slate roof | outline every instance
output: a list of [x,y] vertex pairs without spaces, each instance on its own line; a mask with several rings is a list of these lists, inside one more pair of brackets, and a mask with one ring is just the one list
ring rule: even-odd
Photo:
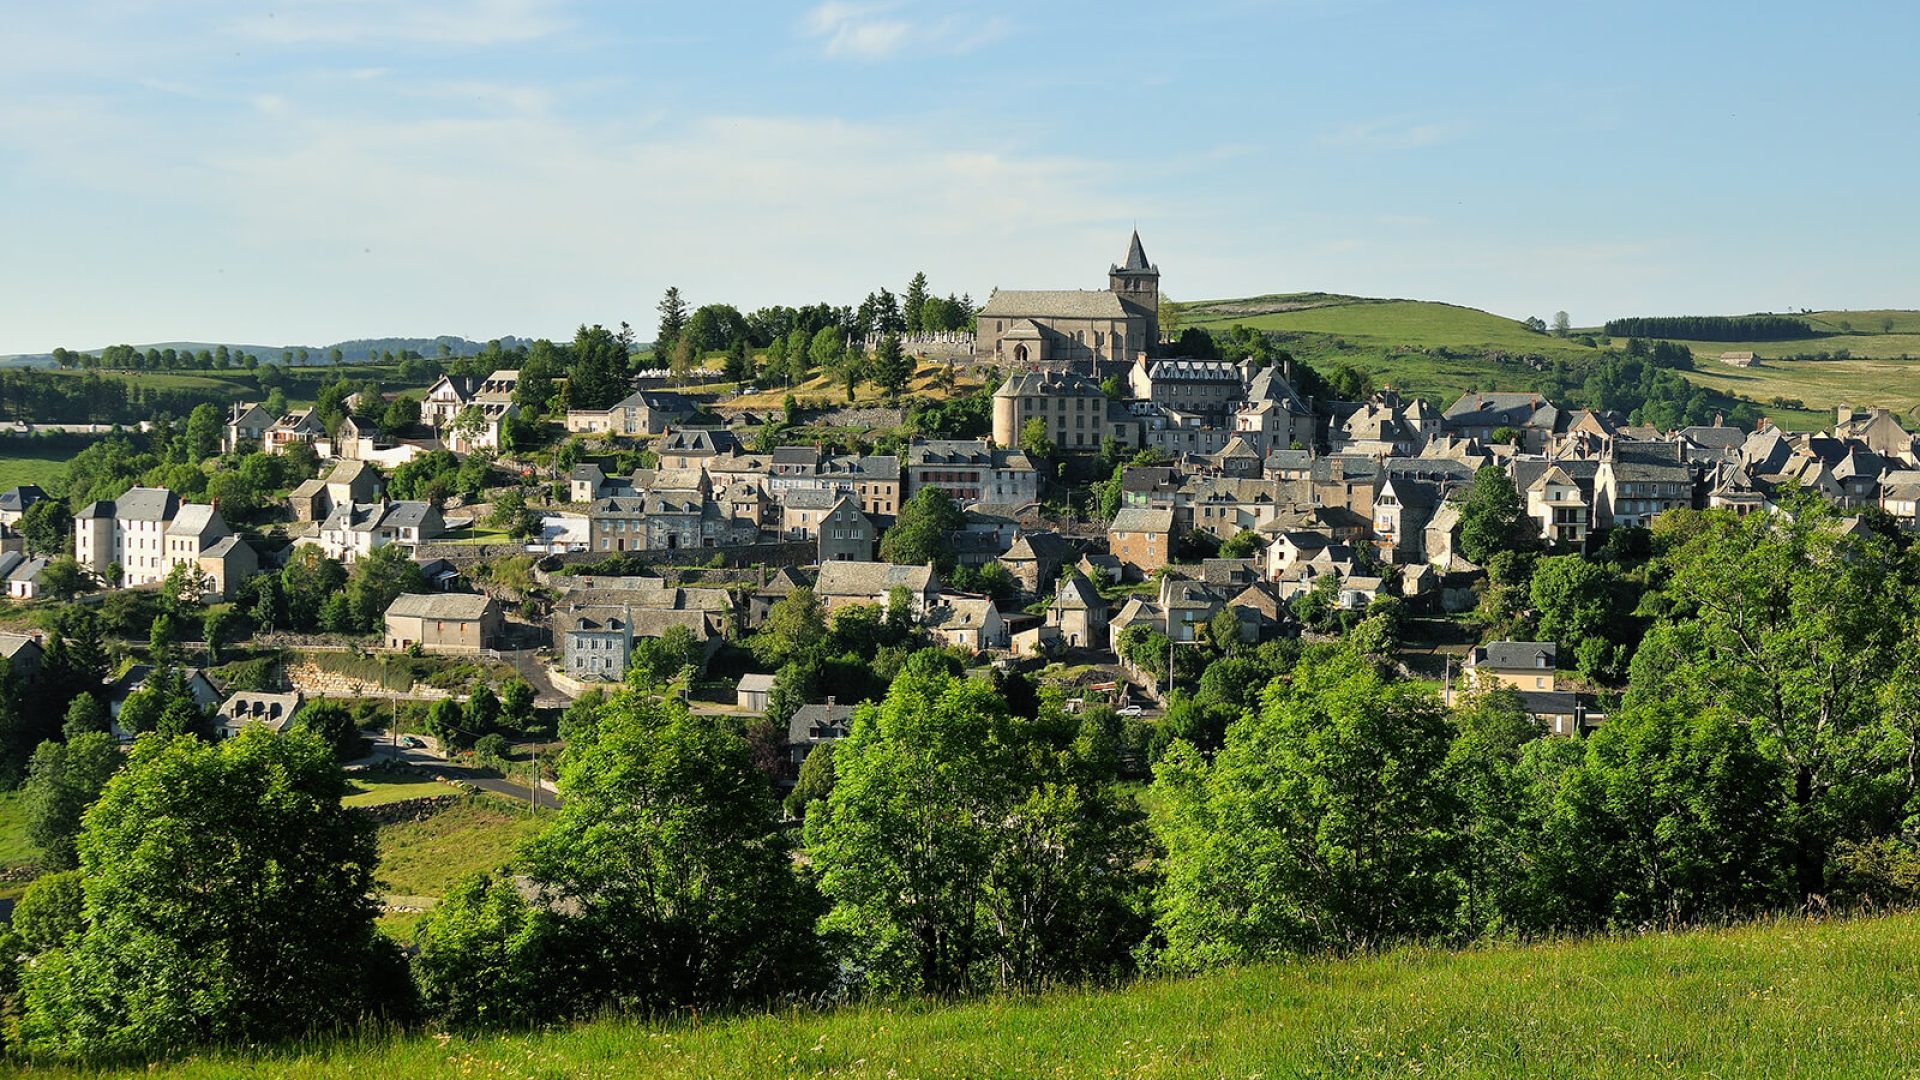
[[216,528],[225,529],[225,524],[215,507],[205,504],[187,504],[181,506],[166,530],[168,535],[199,536]]
[[995,290],[978,315],[987,318],[1126,318],[1130,313],[1117,295],[1109,290]]
[[436,619],[469,620],[482,618],[490,602],[490,597],[481,594],[434,593],[430,594],[402,594],[396,597],[384,614],[390,617],[412,617]]
[[1238,365],[1228,361],[1206,360],[1183,358],[1146,361],[1146,377],[1155,382],[1193,382],[1216,383],[1228,382],[1236,384],[1241,383],[1242,373]]
[[232,554],[235,549],[245,545],[245,541],[238,535],[228,535],[201,552],[200,558],[210,558],[223,559]]
[[1579,696],[1575,693],[1566,691],[1521,690],[1519,694],[1523,710],[1530,715],[1539,716],[1550,716],[1573,715],[1579,706]]
[[908,462],[914,466],[934,465],[992,465],[994,456],[992,448],[986,440],[915,439],[908,447]]
[[46,498],[45,492],[36,485],[29,484],[13,487],[0,492],[0,512],[23,512],[33,504]]
[[829,510],[841,499],[839,493],[823,488],[795,488],[781,493],[781,504],[787,510]]
[[1100,397],[1104,393],[1093,380],[1077,371],[1041,371],[1017,372],[1009,376],[995,392],[994,397],[1042,396],[1047,397]]
[[885,596],[893,587],[905,587],[912,592],[922,594],[933,591],[937,586],[933,567],[857,561],[836,561],[823,564],[815,583],[815,591],[822,596],[876,598]]
[[1132,234],[1125,261],[1121,265],[1112,268],[1112,272],[1143,273],[1157,273],[1157,268],[1150,263],[1145,254],[1137,229]]
[[981,598],[951,597],[929,611],[926,618],[927,626],[952,630],[983,630],[997,612],[991,600]]
[[178,499],[170,490],[163,488],[134,487],[108,505],[113,508],[113,516],[122,520],[165,521],[173,517],[179,506]]
[[1119,510],[1109,528],[1109,533],[1129,532],[1172,533],[1173,528],[1173,511],[1169,509],[1153,509],[1137,507],[1130,507]]
[[[1550,670],[1554,667],[1557,650],[1555,642],[1499,641],[1476,647],[1472,652],[1472,660],[1475,666],[1503,670]],[[1545,668],[1541,667],[1536,661],[1543,652],[1545,656]]]
[[844,739],[850,732],[855,706],[839,704],[809,704],[800,706],[790,719],[788,737],[789,745],[800,745]]
[[1106,608],[1106,602],[1100,598],[1097,591],[1089,581],[1079,576],[1067,576],[1059,583],[1055,607],[1066,610],[1099,610]]

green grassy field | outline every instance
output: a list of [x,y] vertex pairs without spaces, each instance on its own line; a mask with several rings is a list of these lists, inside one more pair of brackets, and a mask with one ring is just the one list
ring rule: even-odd
[[218,1056],[123,1073],[176,1078],[378,1076],[413,1077],[1247,1077],[1866,1077],[1911,1076],[1920,1065],[1920,917],[1907,915],[1851,922],[1789,923],[1685,934],[1448,953],[1415,949],[1365,959],[1243,969],[1183,980],[1152,981],[1112,992],[1073,992],[945,1006],[917,1003],[665,1025],[609,1020],[559,1032],[472,1038],[446,1034],[358,1039],[264,1057]]
[[[530,814],[525,807],[481,794],[442,809],[424,820],[381,826],[378,835],[380,858],[378,875],[384,892],[390,895],[427,898],[441,897],[454,882],[471,873],[493,869],[509,861],[516,846],[545,822],[544,816]],[[444,785],[435,785],[437,794],[450,790]]]
[[457,788],[411,773],[367,771],[351,774],[353,793],[342,799],[344,806],[370,806],[416,798],[457,794]]
[[[1221,330],[1237,324],[1259,329],[1330,336],[1360,347],[1401,347],[1468,349],[1496,349],[1558,357],[1591,357],[1597,350],[1575,342],[1529,331],[1522,323],[1473,308],[1427,301],[1324,297],[1317,293],[1226,301],[1208,301],[1194,306],[1185,316],[1186,324]],[[1306,304],[1291,310],[1270,310],[1294,304]]]
[[74,452],[70,451],[26,451],[8,449],[0,451],[0,490],[24,484],[36,484],[45,487],[64,471]]
[[27,838],[24,795],[20,790],[0,793],[0,869],[9,869],[39,863],[40,850]]
[[[1237,324],[1284,334],[1287,347],[1305,361],[1345,362],[1370,372],[1378,384],[1445,401],[1471,390],[1512,390],[1526,387],[1536,373],[1515,357],[1528,355],[1577,361],[1595,356],[1599,350],[1579,343],[1580,329],[1570,340],[1534,333],[1519,322],[1475,309],[1428,301],[1378,300],[1312,293],[1195,302],[1186,310],[1184,323],[1219,331]],[[1695,354],[1698,369],[1686,377],[1701,385],[1756,401],[1781,425],[1802,430],[1830,425],[1836,404],[1879,405],[1904,411],[1920,407],[1920,311],[1823,311],[1800,317],[1829,335],[1791,342],[1737,343],[1680,341]],[[1721,352],[1752,350],[1762,357],[1761,367],[1739,370],[1718,363]],[[1851,353],[1849,360],[1767,360],[1793,354],[1842,351]],[[1805,409],[1774,407],[1774,398],[1798,399]],[[1893,324],[1890,334],[1880,329],[1888,318]]]

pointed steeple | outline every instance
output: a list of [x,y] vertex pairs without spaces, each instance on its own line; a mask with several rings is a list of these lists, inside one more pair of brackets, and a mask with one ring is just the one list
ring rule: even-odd
[[1152,268],[1145,255],[1142,243],[1136,227],[1132,234],[1128,251],[1124,263],[1118,268],[1123,271],[1146,271]]

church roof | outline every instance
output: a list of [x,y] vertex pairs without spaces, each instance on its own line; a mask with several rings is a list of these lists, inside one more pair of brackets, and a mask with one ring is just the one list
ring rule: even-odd
[[1115,268],[1115,272],[1158,273],[1145,256],[1142,243],[1136,228],[1132,234],[1128,251],[1124,263]]
[[1018,318],[1125,318],[1129,313],[1118,296],[1109,290],[995,290],[979,314],[983,317]]

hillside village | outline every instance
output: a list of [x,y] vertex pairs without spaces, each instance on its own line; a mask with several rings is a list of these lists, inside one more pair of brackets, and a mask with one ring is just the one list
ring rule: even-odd
[[[126,428],[0,432],[7,445],[73,449],[52,478],[0,492],[0,838],[0,1036],[52,1056],[146,1055],[307,1035],[377,1019],[462,1030],[543,1026],[587,1018],[1035,990],[1423,942],[1508,940],[1920,903],[1913,821],[1920,674],[1920,440],[1889,409],[1840,407],[1822,431],[1784,430],[1743,404],[1733,424],[1685,377],[1687,350],[1663,339],[1600,348],[1581,379],[1557,361],[1553,394],[1475,390],[1437,400],[1297,359],[1265,331],[1171,329],[1159,273],[1136,232],[1100,289],[996,290],[981,304],[911,286],[850,308],[696,309],[668,290],[651,351],[624,326],[435,361],[409,354],[308,375],[313,398],[288,403],[289,370],[239,360],[267,398],[201,400]],[[170,988],[206,978],[240,1006],[216,1009]],[[125,960],[150,949],[166,978]]]
[[[766,442],[766,421],[658,371],[635,376],[625,397],[604,408],[570,408],[552,418],[553,439],[591,439],[591,457],[563,470],[504,449],[520,412],[518,369],[439,377],[420,398],[418,426],[396,435],[376,419],[388,402],[349,399],[331,431],[312,407],[274,416],[255,401],[232,401],[219,437],[221,454],[311,455],[319,472],[287,490],[272,537],[227,522],[219,504],[140,485],[78,509],[65,551],[29,551],[16,525],[46,493],[29,485],[0,493],[0,578],[16,602],[51,598],[50,573],[65,591],[187,589],[196,604],[258,606],[256,580],[302,560],[338,563],[337,580],[380,552],[418,567],[353,647],[411,655],[511,656],[549,709],[629,675],[636,649],[669,637],[688,654],[693,682],[722,647],[746,643],[784,602],[828,623],[845,607],[866,605],[976,664],[1054,682],[1074,699],[1152,717],[1190,670],[1176,649],[1335,634],[1385,612],[1399,640],[1416,621],[1445,628],[1421,672],[1453,686],[1510,683],[1551,732],[1576,737],[1604,720],[1610,686],[1598,668],[1574,672],[1575,641],[1477,640],[1495,627],[1460,619],[1486,604],[1490,553],[1462,537],[1475,487],[1504,486],[1537,549],[1585,555],[1675,509],[1770,513],[1785,493],[1817,493],[1859,530],[1870,513],[1909,531],[1920,527],[1920,441],[1886,410],[1840,408],[1825,432],[1697,426],[1662,431],[1530,394],[1474,392],[1441,407],[1385,388],[1354,402],[1303,395],[1291,363],[1182,357],[1159,331],[1159,275],[1136,232],[1104,290],[996,291],[977,312],[975,332],[909,335],[898,348],[920,345],[990,381],[990,430],[975,438],[909,438],[887,453]],[[780,685],[784,672],[766,656],[731,665],[732,709],[771,716],[786,734],[779,780],[791,786],[810,746],[842,736],[860,692]],[[484,454],[492,473],[475,499],[391,498],[393,472],[441,450],[461,461]],[[477,508],[551,488],[524,512],[523,540],[471,541]],[[282,725],[321,687],[286,671],[273,686],[248,686],[203,702],[227,716],[246,693],[287,692]],[[12,638],[15,673],[30,674],[45,635]],[[533,581],[505,587],[491,564],[527,555]]]

